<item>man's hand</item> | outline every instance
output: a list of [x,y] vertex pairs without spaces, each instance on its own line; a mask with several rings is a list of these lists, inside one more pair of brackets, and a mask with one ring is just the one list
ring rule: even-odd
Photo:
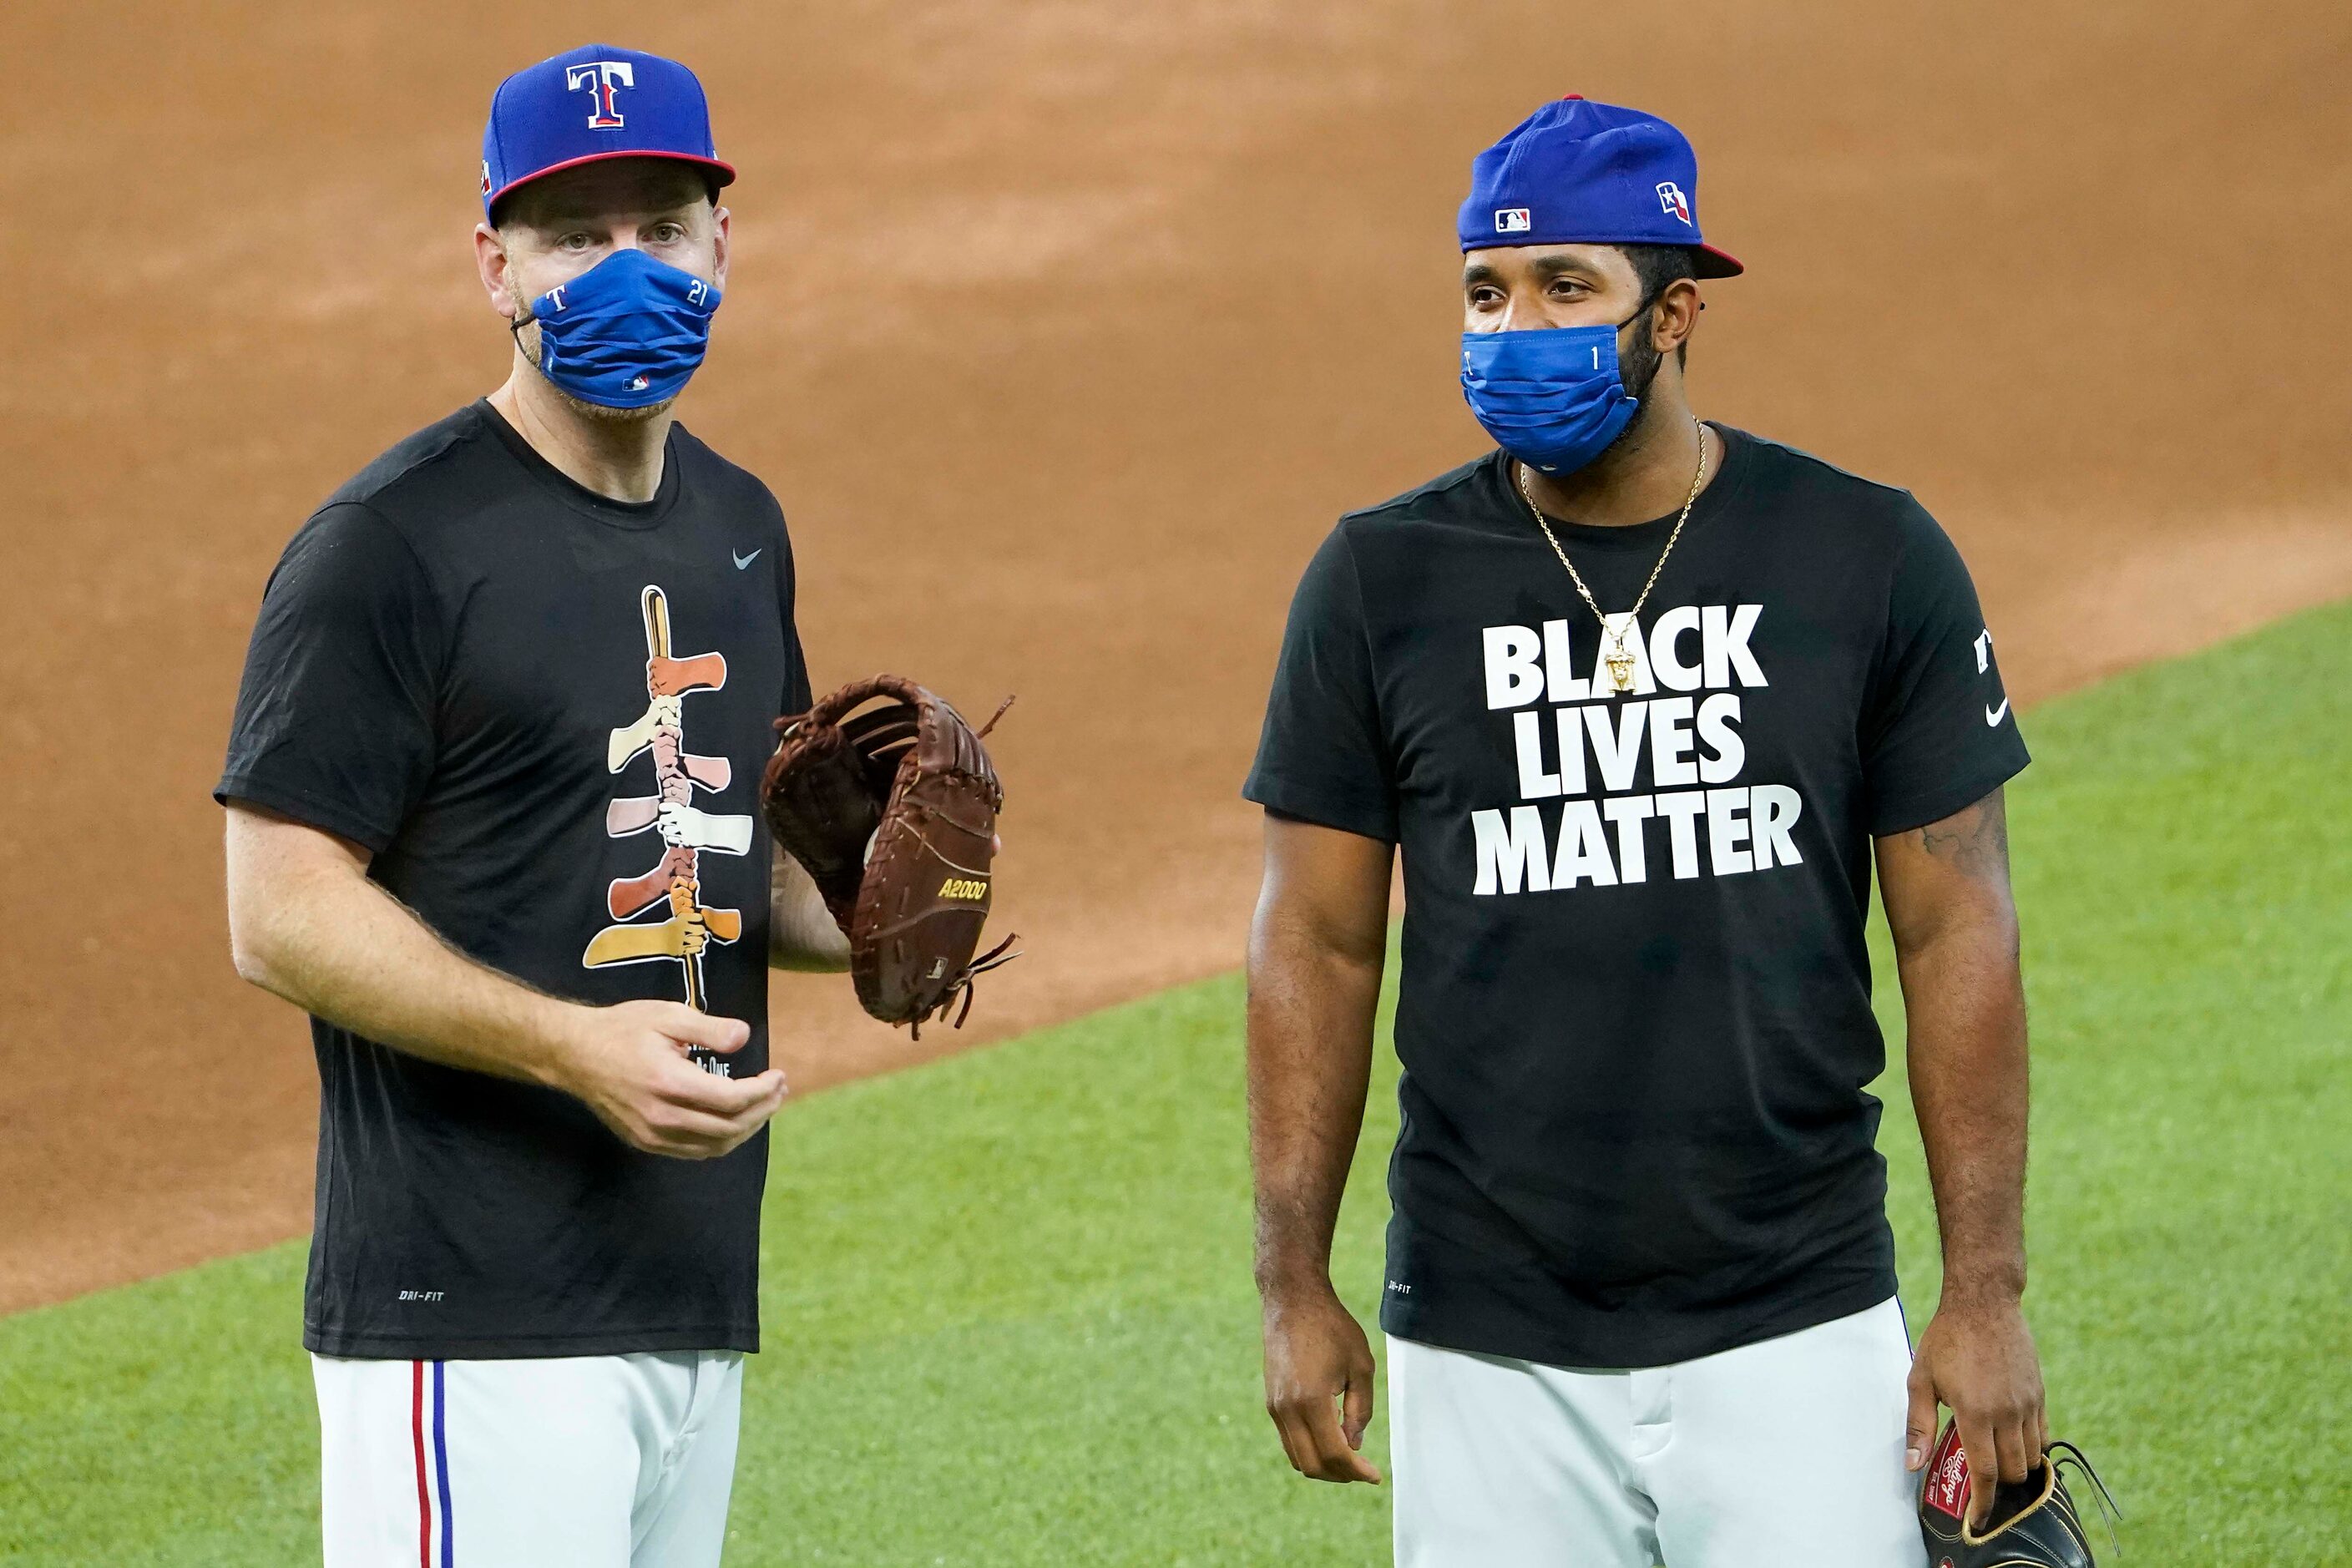
[[1289,1299],[1268,1294],[1264,1306],[1265,1379],[1267,1407],[1293,1468],[1308,1478],[1328,1481],[1381,1483],[1381,1473],[1358,1452],[1373,1411],[1374,1362],[1363,1330],[1328,1288]]
[[1906,1436],[1906,1468],[1915,1472],[1925,1467],[1937,1434],[1937,1403],[1950,1407],[1970,1472],[1969,1523],[1981,1524],[1990,1507],[1998,1480],[2022,1481],[2050,1444],[2044,1393],[2036,1348],[2018,1302],[2003,1298],[1983,1303],[1942,1303],[1921,1336],[1908,1380],[1909,1405]]
[[750,1026],[741,1020],[715,1016],[671,1001],[641,1000],[576,1011],[551,1076],[556,1086],[582,1100],[617,1137],[642,1152],[685,1159],[713,1159],[735,1150],[771,1119],[787,1092],[782,1072],[773,1068],[752,1078],[733,1080],[704,1071],[688,1058],[688,1047],[731,1054],[749,1041]]

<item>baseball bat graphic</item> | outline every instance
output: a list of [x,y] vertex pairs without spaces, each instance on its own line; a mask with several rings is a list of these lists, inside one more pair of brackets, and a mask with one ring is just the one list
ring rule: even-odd
[[[683,691],[656,692],[652,672],[671,660],[670,627],[666,596],[656,585],[647,584],[642,592],[641,604],[648,658],[648,696],[657,702],[666,696],[683,697]],[[698,914],[698,862],[696,851],[689,847],[682,858],[677,858],[668,889],[674,913],[670,924],[690,924]],[[686,1004],[700,1011],[706,1008],[699,942],[678,954],[683,969]],[[656,750],[656,781],[665,798],[675,783],[676,763],[664,767],[660,750]],[[677,733],[682,734],[682,703]],[[680,908],[681,889],[686,896]],[[666,854],[665,862],[674,860]]]
[[[607,770],[617,773],[641,752],[651,752],[657,792],[655,795],[615,798],[606,807],[606,831],[617,838],[656,828],[665,846],[661,861],[641,876],[615,879],[608,886],[607,910],[615,921],[592,938],[582,960],[588,966],[669,960],[681,964],[686,1004],[701,1011],[708,1005],[701,956],[709,941],[733,942],[741,937],[742,921],[739,910],[705,908],[700,902],[699,852],[748,853],[752,839],[752,818],[705,812],[690,805],[694,790],[721,791],[732,779],[727,758],[692,755],[684,750],[683,700],[689,692],[719,689],[727,679],[725,658],[717,652],[674,658],[668,607],[661,588],[648,584],[640,596],[646,639],[647,710],[638,721],[610,731]],[[670,915],[661,921],[637,922],[631,918],[666,900]]]

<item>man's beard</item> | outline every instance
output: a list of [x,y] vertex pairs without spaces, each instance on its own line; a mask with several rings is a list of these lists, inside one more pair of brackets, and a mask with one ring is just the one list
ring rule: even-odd
[[1663,363],[1663,353],[1651,343],[1650,309],[1646,306],[1635,320],[1640,329],[1631,348],[1620,356],[1620,382],[1628,396],[1641,404],[1636,415],[1593,460],[1597,464],[1621,448],[1640,443],[1654,411],[1647,395]]
[[617,426],[643,423],[667,412],[677,401],[676,395],[639,407],[614,407],[589,402],[575,395],[548,377],[540,365],[540,329],[536,319],[527,319],[512,335],[534,371],[554,395],[578,416],[589,421]]
[[1620,380],[1629,396],[1638,399],[1644,398],[1663,363],[1663,353],[1653,345],[1650,329],[1650,311],[1646,307],[1637,321],[1641,328],[1629,352],[1621,357]]

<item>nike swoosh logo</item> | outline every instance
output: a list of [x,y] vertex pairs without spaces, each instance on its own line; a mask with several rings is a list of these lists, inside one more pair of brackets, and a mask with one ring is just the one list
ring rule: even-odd
[[1998,707],[1986,707],[1985,711],[1985,718],[1988,727],[1997,727],[2006,714],[2010,706],[2010,700],[2005,698]]
[[757,549],[748,554],[731,553],[735,566],[739,571],[747,568],[762,552],[763,547]]

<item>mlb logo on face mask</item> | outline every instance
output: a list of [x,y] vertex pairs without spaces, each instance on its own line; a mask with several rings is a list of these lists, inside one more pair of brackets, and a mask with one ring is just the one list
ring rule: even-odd
[[1686,226],[1692,224],[1687,200],[1675,182],[1660,182],[1655,187],[1661,203],[1662,211],[1672,214]]
[[1494,216],[1495,228],[1497,233],[1528,232],[1531,227],[1531,212],[1528,207],[1496,209]]

